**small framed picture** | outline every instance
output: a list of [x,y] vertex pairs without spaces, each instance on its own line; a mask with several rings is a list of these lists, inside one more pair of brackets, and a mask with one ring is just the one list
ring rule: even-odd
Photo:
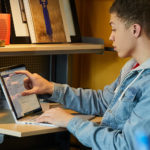
[[27,18],[27,21],[29,29],[31,40],[32,43],[65,43],[70,42],[69,36],[64,27],[62,16],[59,5],[59,0],[23,0],[26,14]]

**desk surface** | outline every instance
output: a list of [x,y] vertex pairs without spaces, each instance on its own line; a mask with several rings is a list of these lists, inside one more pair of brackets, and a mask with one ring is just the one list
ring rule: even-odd
[[[17,124],[15,123],[9,110],[5,111],[7,110],[4,110],[0,111],[0,133],[2,134],[14,136],[19,137],[24,137],[28,136],[44,134],[57,132],[66,131],[66,129],[64,128],[52,127],[48,127],[33,125],[25,125]],[[96,117],[96,118],[91,121],[97,122],[100,122],[101,118],[100,117]],[[43,109],[46,110],[48,108],[47,105],[42,105]],[[65,110],[71,113],[74,113],[74,111],[69,110]]]

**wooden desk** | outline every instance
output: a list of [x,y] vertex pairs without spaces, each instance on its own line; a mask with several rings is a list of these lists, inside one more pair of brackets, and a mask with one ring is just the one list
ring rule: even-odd
[[0,112],[0,133],[2,134],[14,136],[19,137],[23,137],[27,136],[38,135],[42,134],[58,132],[64,131],[67,130],[63,128],[49,127],[40,126],[32,125],[25,125],[17,124],[13,121],[10,111],[6,110],[5,110]]
[[[33,125],[25,125],[17,124],[15,123],[9,110],[5,111],[7,110],[4,110],[0,111],[0,133],[2,134],[14,136],[19,137],[24,137],[36,135],[51,133],[65,131],[67,130],[64,128],[52,127],[48,127]],[[49,108],[50,107],[46,104],[42,104],[43,111],[44,110],[45,110]],[[97,117],[99,118],[97,118],[92,121],[96,122],[100,122],[101,118]],[[71,113],[75,113],[74,111],[68,110],[67,111]],[[58,104],[53,104],[55,105],[50,105],[53,106]]]

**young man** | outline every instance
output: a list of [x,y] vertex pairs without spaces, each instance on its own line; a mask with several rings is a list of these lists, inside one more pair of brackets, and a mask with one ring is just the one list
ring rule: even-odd
[[133,58],[123,67],[120,75],[115,82],[110,85],[105,87],[103,91],[100,90],[96,91],[92,90],[76,89],[72,88],[67,85],[56,84],[48,81],[36,74],[32,74],[26,71],[19,71],[15,73],[25,74],[29,77],[25,80],[25,85],[28,90],[23,92],[22,95],[27,95],[35,93],[38,94],[49,94],[51,100],[62,104],[66,107],[82,113],[103,116],[102,124],[96,124],[92,122],[83,120],[79,117],[75,117],[63,111],[62,109],[58,108],[51,109],[44,113],[37,121],[41,122],[45,121],[61,127],[66,127],[82,144],[95,150],[133,150],[138,149],[136,141],[137,134],[141,131],[150,135],[150,63],[150,0],[116,0],[113,4],[110,10],[111,15],[110,24],[112,27],[112,32],[109,39],[113,41],[113,46],[119,57],[124,58],[129,56]]

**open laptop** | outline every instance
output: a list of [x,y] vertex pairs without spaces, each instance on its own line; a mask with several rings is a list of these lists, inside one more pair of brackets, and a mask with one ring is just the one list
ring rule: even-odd
[[24,80],[26,77],[25,75],[19,74],[15,74],[14,72],[18,70],[26,70],[26,69],[25,65],[15,65],[17,66],[12,66],[4,68],[0,68],[0,76],[1,86],[10,109],[15,122],[19,124],[29,124],[46,126],[53,127],[57,127],[53,125],[46,123],[39,123],[35,122],[36,118],[43,113],[41,106],[37,97],[36,94],[34,94],[27,96],[22,96],[21,94],[25,89],[23,83],[24,85]]

